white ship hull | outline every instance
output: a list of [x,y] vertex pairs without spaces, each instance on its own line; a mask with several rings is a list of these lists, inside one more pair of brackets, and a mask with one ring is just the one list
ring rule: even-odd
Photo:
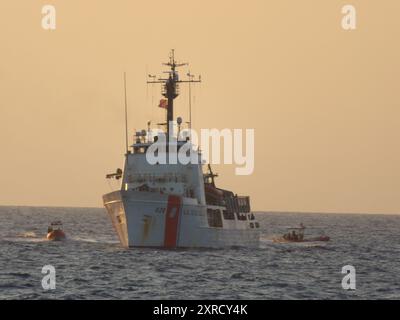
[[[207,210],[209,206],[196,204],[194,199],[171,195],[139,191],[127,191],[121,190],[104,195],[104,204],[122,245],[126,247],[186,248],[215,248],[236,246],[257,247],[259,243],[260,232],[258,228],[250,227],[254,223],[247,220],[238,220],[237,218],[229,220],[222,219],[222,226],[216,227],[210,227],[207,217]],[[210,206],[214,209],[219,207]]]
[[146,130],[136,131],[131,149],[128,146],[128,130],[126,126],[126,149],[124,170],[118,168],[115,173],[108,174],[106,178],[121,179],[120,190],[102,196],[104,203],[122,245],[126,247],[186,248],[207,247],[224,247],[237,246],[258,247],[260,234],[259,225],[250,209],[250,197],[240,196],[231,191],[216,187],[215,180],[218,175],[213,173],[209,164],[207,173],[203,173],[203,166],[208,162],[203,159],[199,147],[193,143],[191,134],[182,134],[182,118],[178,117],[176,123],[178,130],[175,135],[175,126],[173,114],[174,99],[179,96],[179,85],[186,82],[192,83],[201,81],[191,79],[187,81],[180,80],[176,68],[185,65],[176,63],[172,50],[169,63],[165,64],[170,68],[168,77],[149,82],[162,84],[162,94],[165,99],[160,100],[160,106],[167,109],[165,123],[160,125],[166,125],[166,132],[158,130],[151,131],[150,121]]

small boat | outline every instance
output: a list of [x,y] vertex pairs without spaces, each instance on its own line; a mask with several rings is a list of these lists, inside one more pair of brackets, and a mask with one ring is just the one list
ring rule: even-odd
[[296,242],[304,242],[329,241],[330,237],[325,235],[321,235],[317,237],[307,238],[304,237],[305,226],[302,224],[300,224],[300,227],[288,228],[287,234],[286,232],[282,237],[272,239],[275,242],[281,243]]
[[321,236],[314,238],[312,238],[308,241],[329,241],[330,239],[330,237],[325,235],[321,235]]
[[65,240],[66,238],[66,236],[63,230],[62,229],[62,222],[60,221],[53,221],[48,228],[47,239],[53,241],[58,241]]

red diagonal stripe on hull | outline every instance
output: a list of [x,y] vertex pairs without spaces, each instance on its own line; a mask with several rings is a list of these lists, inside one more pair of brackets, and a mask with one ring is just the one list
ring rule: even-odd
[[165,228],[164,247],[168,248],[172,248],[176,247],[177,243],[179,222],[181,199],[179,196],[174,196],[170,195],[168,198],[168,202],[165,219]]

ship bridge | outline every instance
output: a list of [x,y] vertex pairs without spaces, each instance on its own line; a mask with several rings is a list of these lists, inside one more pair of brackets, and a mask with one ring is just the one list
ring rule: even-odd
[[[127,190],[152,192],[162,194],[177,195],[188,198],[194,199],[197,204],[206,204],[205,200],[201,159],[201,155],[197,149],[187,140],[181,141],[176,138],[168,143],[169,149],[164,151],[160,150],[155,154],[161,159],[165,159],[166,163],[161,162],[153,164],[148,161],[148,152],[150,147],[158,142],[157,136],[152,137],[147,131],[143,130],[135,134],[135,142],[131,147],[132,151],[128,149],[125,162],[125,169],[122,176],[122,189]],[[183,164],[179,162],[178,153],[184,145],[188,155],[189,151],[196,160],[191,163]],[[174,161],[170,161],[172,156]]]

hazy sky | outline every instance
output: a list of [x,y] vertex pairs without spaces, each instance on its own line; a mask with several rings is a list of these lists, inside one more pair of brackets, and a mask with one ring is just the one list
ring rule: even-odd
[[[194,90],[194,128],[254,128],[256,137],[255,173],[250,176],[235,176],[233,166],[217,166],[219,186],[251,195],[253,210],[392,213],[400,213],[400,87],[400,2],[396,0],[329,1],[313,0],[182,1],[18,0],[1,0],[0,5],[0,162],[0,205],[102,206],[102,194],[111,191],[104,175],[122,166],[124,149],[123,90],[122,73],[127,72],[130,115],[130,132],[145,127],[148,119],[161,120],[163,113],[151,102],[160,99],[160,87],[146,87],[146,73],[158,73],[171,48],[175,48],[178,60],[190,62],[190,71],[202,75],[203,83]],[[350,3],[357,8],[357,30],[347,32],[341,28],[341,7]],[[41,27],[41,9],[44,4],[53,4],[57,11],[57,30],[47,31]],[[183,90],[176,102],[176,115],[181,115],[187,120],[187,92]]]

